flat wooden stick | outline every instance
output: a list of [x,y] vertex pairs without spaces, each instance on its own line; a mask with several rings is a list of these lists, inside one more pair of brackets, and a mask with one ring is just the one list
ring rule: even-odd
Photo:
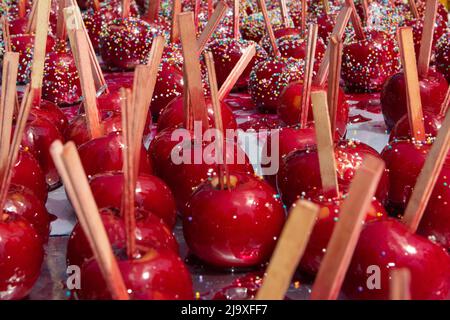
[[8,20],[6,16],[2,16],[1,19],[2,34],[5,51],[9,52],[13,50],[11,48],[10,33],[9,28],[9,24]]
[[263,16],[266,28],[267,34],[268,34],[273,53],[274,56],[279,56],[280,54],[276,41],[276,39],[274,33],[268,13],[266,4],[265,0],[257,0],[258,4]]
[[171,31],[171,35],[170,42],[175,43],[179,41],[179,28],[177,16],[178,16],[180,12],[181,14],[182,8],[181,0],[173,0],[172,9],[172,20]]
[[135,207],[135,191],[136,185],[134,164],[135,164],[133,157],[135,153],[134,151],[135,143],[133,134],[134,106],[132,94],[130,89],[121,88],[120,92],[121,102],[122,137],[124,146],[122,149],[123,167],[123,183],[122,206],[122,210],[121,210],[125,225],[126,232],[127,254],[128,258],[132,260],[135,256],[136,250],[136,239],[135,232],[136,228]]
[[212,15],[214,10],[213,0],[207,0],[207,5],[208,19],[211,18]]
[[122,18],[128,18],[130,14],[130,10],[131,0],[122,0]]
[[447,92],[444,100],[441,106],[440,113],[438,113],[442,116],[444,116],[447,112],[449,110],[450,104],[450,85],[447,90]]
[[156,36],[153,40],[148,61],[146,66],[140,65],[135,68],[133,88],[133,100],[135,105],[134,112],[135,110],[133,123],[135,147],[134,146],[135,172],[135,178],[137,179],[143,137],[147,118],[150,117],[149,113],[149,109],[157,79],[159,67],[161,61],[165,43],[164,36]]
[[330,5],[328,0],[322,0],[323,8],[325,13],[328,14],[330,13]]
[[312,289],[311,300],[335,300],[338,296],[360,234],[368,210],[376,190],[384,168],[384,162],[381,160],[372,156],[366,156],[361,166],[357,171],[355,176],[351,184],[347,198],[343,201],[339,219],[335,226],[324,257],[321,264]]
[[152,22],[157,22],[160,8],[160,0],[150,0],[149,3],[147,13],[147,21]]
[[58,0],[58,8],[57,27],[56,34],[58,39],[61,40],[66,40],[67,36],[65,23],[64,18],[64,10],[66,6],[66,0]]
[[12,142],[9,148],[7,163],[6,163],[4,175],[3,174],[1,183],[0,192],[0,205],[2,208],[5,202],[10,183],[12,176],[13,171],[12,169],[16,163],[22,139],[33,102],[35,101],[34,95],[36,91],[31,89],[29,84],[25,90],[16,120],[16,123],[14,132]]
[[199,16],[200,12],[201,0],[193,0],[194,4],[193,12],[194,14],[194,24],[196,32],[198,31],[199,23]]
[[[335,26],[334,26],[331,37],[332,35],[341,40],[344,34],[345,29],[349,21],[352,11],[351,7],[344,6],[340,11],[337,17]],[[319,86],[324,86],[326,82],[329,70],[330,60],[330,54],[331,48],[330,46],[331,40],[330,40],[325,53],[322,61],[320,65],[318,73],[314,79],[313,83]]]
[[280,7],[281,15],[284,27],[289,27],[290,25],[289,13],[288,8],[286,2],[286,0],[278,0]]
[[39,0],[35,1],[32,1],[32,6],[31,11],[28,18],[27,26],[25,32],[26,34],[30,34],[35,33],[36,29],[36,19],[37,7]]
[[316,138],[318,153],[321,178],[323,192],[326,194],[331,193],[335,196],[339,196],[339,188],[337,174],[337,169],[335,155],[333,138],[328,110],[326,91],[320,90],[322,91],[312,91],[311,96],[313,113],[314,117]]
[[98,61],[92,44],[88,35],[87,30],[84,24],[79,7],[73,5],[64,9],[64,15],[66,23],[66,28],[69,36],[69,40],[71,43],[75,40],[72,39],[74,29],[75,30],[82,30],[88,44],[88,51],[90,60],[90,64],[92,69],[96,91],[99,94],[104,91],[108,92],[107,85],[102,72],[100,65]]
[[442,168],[445,163],[447,155],[450,149],[450,112],[448,112],[444,120],[426,159],[423,167],[418,177],[403,217],[402,221],[407,225],[408,225],[411,232],[416,232],[424,213]]
[[352,16],[351,14],[352,25],[354,29],[356,38],[360,40],[364,40],[366,38],[365,35],[361,20],[357,12],[356,7],[353,0],[345,0],[345,4],[351,8],[352,8]]
[[99,11],[101,7],[100,4],[100,0],[93,0],[92,3],[92,4],[94,11]]
[[[71,182],[72,190],[70,187],[67,191],[71,190],[75,192],[68,195],[72,201],[77,203],[76,208],[80,209],[76,215],[84,217],[79,221],[85,221],[85,232],[100,268],[113,299],[124,300],[128,300],[129,296],[110,243],[101,219],[84,170],[75,145],[73,142],[68,142],[63,148],[63,150],[54,150],[55,156],[60,157],[62,164],[63,162],[65,174],[61,175],[67,177]],[[58,156],[57,151],[61,152]]]
[[305,250],[316,221],[319,211],[319,206],[311,202],[304,200],[298,200],[290,211],[289,215],[273,253],[261,287],[256,296],[256,300],[283,300],[296,270]]
[[390,273],[390,300],[411,300],[410,286],[411,276],[409,269],[403,268],[393,269]]
[[208,121],[205,97],[204,97],[199,59],[197,51],[198,47],[196,39],[194,24],[194,17],[192,12],[185,12],[178,15],[180,30],[180,35],[184,62],[184,66],[189,93],[189,97],[192,108],[193,120],[202,122],[204,128],[208,128]]
[[43,80],[44,70],[46,51],[46,47],[48,31],[50,8],[51,0],[40,0],[37,2],[36,15],[36,32],[34,42],[34,46],[33,59],[31,73],[31,89],[35,91],[34,96],[37,102],[41,102],[41,96]]
[[425,77],[428,75],[431,57],[433,40],[435,25],[436,18],[437,16],[438,0],[427,0],[424,18],[422,34],[418,63],[418,71],[420,76]]
[[224,1],[220,1],[216,6],[216,8],[213,14],[206,25],[198,39],[197,42],[198,49],[197,50],[198,54],[201,54],[207,43],[225,15],[228,8]]
[[415,0],[408,0],[408,1],[410,8],[412,14],[415,19],[418,19],[419,17],[419,15],[418,10],[416,5]]
[[0,180],[4,178],[7,170],[12,170],[12,168],[8,168],[8,157],[10,150],[11,133],[15,106],[17,76],[19,59],[19,53],[7,52],[4,55],[3,60],[2,81],[0,103]]
[[74,42],[71,43],[72,51],[75,52],[74,56],[78,71],[83,95],[83,101],[86,117],[87,125],[91,138],[96,138],[102,136],[103,132],[100,121],[97,105],[95,86],[91,68],[88,49],[88,45],[86,41],[86,38],[82,30],[75,30],[73,38]]
[[[230,178],[228,168],[226,162],[226,157],[224,145],[224,132],[222,116],[220,101],[218,95],[217,81],[215,69],[213,56],[211,52],[206,52],[204,56],[207,68],[208,74],[208,78],[210,86],[211,98],[214,114],[215,127],[219,134],[216,138],[218,148],[217,148],[216,152],[220,155],[222,155],[222,159],[218,159],[219,163],[219,178],[221,189],[223,189],[226,182],[228,189],[231,187],[230,182]],[[224,179],[224,172],[226,177],[224,181]]]
[[405,78],[408,113],[409,120],[413,138],[417,141],[425,141],[425,131],[423,119],[422,105],[421,102],[419,81],[415,56],[413,37],[412,28],[408,27],[403,27],[398,29],[398,39],[402,64]]
[[330,40],[330,69],[328,79],[328,103],[330,110],[330,117],[332,133],[334,134],[336,130],[336,119],[338,106],[339,88],[341,69],[342,57],[343,43],[338,37],[332,36]]
[[222,101],[226,98],[233,88],[236,83],[251,61],[256,53],[256,44],[251,44],[245,49],[240,58],[220,88],[218,95],[219,100]]
[[240,21],[240,0],[233,0],[233,33],[234,39],[239,40],[240,38],[240,25],[239,27]]
[[307,124],[308,120],[309,108],[311,96],[311,87],[314,68],[315,58],[316,46],[318,35],[318,28],[317,24],[310,24],[308,29],[307,44],[307,52],[305,62],[303,83],[301,104],[300,111],[300,128],[305,128]]
[[301,0],[301,32],[303,35],[306,31],[308,7],[307,0]]
[[[64,148],[63,143],[59,140],[55,140],[50,147],[50,152],[51,156],[59,175],[60,176],[67,194],[68,196],[72,195],[71,204],[75,212],[81,212],[81,206],[75,192],[74,188],[67,172],[64,166],[61,156],[63,152]],[[85,219],[84,215],[81,214],[77,216],[78,221],[82,228],[91,247],[93,247],[93,237]]]
[[19,0],[18,3],[18,17],[21,18],[25,17],[26,13],[26,6],[28,1],[26,0]]

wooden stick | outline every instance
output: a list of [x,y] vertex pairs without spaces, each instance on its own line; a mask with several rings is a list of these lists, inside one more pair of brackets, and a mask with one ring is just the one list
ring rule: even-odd
[[184,82],[183,91],[183,109],[185,117],[186,127],[187,131],[192,131],[194,128],[193,123],[192,106],[190,102],[189,89],[187,83],[187,78],[185,69],[183,66],[183,84]]
[[103,134],[97,107],[96,94],[95,86],[91,68],[87,40],[82,30],[75,30],[73,37],[73,42],[71,42],[72,50],[74,53],[74,57],[78,70],[83,96],[83,103],[85,111],[88,131],[92,139],[99,137]]
[[182,8],[181,0],[173,0],[172,11],[172,18],[171,33],[171,37],[170,39],[172,43],[175,43],[179,41],[179,28],[177,16],[178,16],[180,12],[181,14]]
[[19,0],[18,3],[18,17],[21,18],[25,17],[26,13],[26,6],[28,2],[27,0]]
[[[342,38],[351,15],[352,10],[349,6],[344,6],[340,11],[337,17],[336,23],[333,29],[332,35],[339,39],[343,39]],[[324,86],[328,75],[330,62],[330,54],[331,48],[330,46],[331,40],[330,40],[325,53],[322,61],[320,65],[319,70],[314,80],[314,84],[320,86]]]
[[88,239],[106,283],[112,295],[113,299],[124,300],[128,300],[129,296],[106,232],[101,219],[84,170],[75,145],[73,142],[69,142],[61,149],[53,148],[52,155],[57,158],[56,163],[62,163],[64,167],[62,177],[66,177],[70,182],[71,187],[67,191],[72,191],[72,194],[69,193],[69,197],[79,211],[76,212],[77,216],[82,217],[79,222],[83,221],[82,226]]
[[222,101],[227,97],[238,80],[249,64],[252,60],[256,53],[256,44],[251,44],[245,49],[240,58],[222,85],[218,93],[219,100]]
[[267,33],[269,37],[270,42],[274,56],[279,56],[280,54],[278,47],[276,43],[276,39],[274,33],[268,13],[266,4],[265,0],[257,0],[258,4],[263,16],[266,28]]
[[424,18],[421,42],[418,63],[418,71],[420,76],[425,77],[428,75],[431,57],[433,40],[434,31],[435,27],[435,23],[437,14],[438,0],[427,0]]
[[128,259],[134,259],[136,252],[136,238],[135,233],[136,229],[135,210],[135,193],[136,183],[134,166],[135,162],[133,158],[135,151],[134,153],[135,142],[133,134],[134,106],[132,93],[130,89],[121,88],[120,92],[121,102],[122,137],[124,145],[122,149],[123,167],[123,183],[122,206],[122,215],[124,219],[126,233],[127,253]]
[[384,162],[372,156],[367,156],[361,166],[357,171],[355,176],[351,184],[347,198],[343,201],[339,219],[335,226],[324,257],[321,264],[312,289],[311,300],[335,300],[338,296],[360,234],[363,224],[365,218],[376,190],[384,168]]
[[180,35],[184,62],[184,66],[189,93],[189,97],[192,108],[193,120],[202,122],[204,128],[208,128],[208,121],[205,97],[204,97],[199,59],[197,52],[198,46],[196,42],[196,38],[194,24],[194,17],[192,12],[185,12],[178,15],[180,30]]
[[416,0],[408,0],[408,1],[410,8],[412,14],[415,19],[416,19],[420,18],[417,7],[415,1]]
[[88,50],[92,72],[93,73],[95,86],[97,93],[100,93],[104,91],[108,92],[107,85],[105,80],[99,63],[96,57],[94,49],[89,37],[81,15],[81,12],[78,6],[73,6],[73,5],[64,9],[64,15],[66,23],[66,27],[69,37],[70,42],[73,43],[73,30],[82,30],[85,36],[86,40],[88,44]]
[[352,25],[354,29],[356,38],[359,40],[363,40],[366,38],[363,29],[361,20],[357,12],[356,7],[353,0],[345,0],[345,4],[351,8],[352,8],[352,13],[351,17]]
[[199,25],[199,20],[200,8],[201,0],[193,0],[194,2],[194,12],[193,10],[194,16],[194,26],[197,33]]
[[290,26],[290,22],[288,9],[287,7],[286,0],[278,0],[280,7],[281,15],[284,27],[288,27]]
[[283,300],[292,278],[305,250],[316,221],[319,211],[319,206],[311,202],[304,200],[298,200],[290,211],[287,221],[283,229],[271,258],[263,283],[256,296],[256,300]]
[[450,106],[450,85],[447,90],[447,92],[443,102],[441,106],[440,113],[438,113],[442,116],[444,116],[447,112]]
[[228,8],[224,1],[220,1],[217,5],[215,10],[201,34],[197,41],[198,50],[197,51],[200,55],[207,43],[225,15]]
[[302,92],[300,119],[300,128],[306,128],[308,120],[309,107],[310,103],[312,78],[314,69],[315,56],[317,39],[318,35],[318,28],[317,24],[310,24],[308,29],[307,44],[307,52],[305,61],[304,76]]
[[5,52],[3,59],[2,82],[1,88],[0,107],[0,180],[4,178],[7,170],[12,170],[12,168],[8,168],[8,157],[10,149],[11,136],[13,117],[15,106],[17,74],[18,73],[19,53]]
[[26,34],[30,34],[35,33],[36,29],[36,19],[37,7],[40,0],[35,0],[37,1],[32,1],[32,6],[30,14],[29,14],[27,26],[25,32]]
[[239,40],[240,38],[240,25],[239,27],[240,21],[240,0],[233,0],[233,33],[234,39]]
[[419,82],[416,63],[414,47],[412,28],[408,27],[403,27],[398,29],[398,37],[402,64],[405,78],[408,113],[409,120],[413,138],[417,141],[425,141],[425,133],[421,100]]
[[130,14],[130,10],[131,0],[122,0],[122,18],[128,18]]
[[160,8],[160,0],[150,0],[147,12],[147,21],[152,22],[157,22]]
[[44,69],[46,53],[46,47],[48,31],[50,8],[50,0],[40,0],[37,2],[36,15],[36,32],[34,42],[34,49],[32,66],[31,73],[31,89],[35,91],[34,96],[36,102],[40,103],[41,99],[42,85],[43,81]]
[[307,0],[301,0],[301,33],[304,34],[305,34],[306,30],[307,20],[307,15],[308,7]]
[[338,108],[339,87],[341,70],[342,56],[343,45],[342,41],[334,36],[332,36],[330,40],[330,69],[328,79],[328,103],[330,110],[331,131],[334,136],[336,129],[336,119]]
[[[213,56],[211,52],[207,52],[204,56],[207,68],[208,74],[208,78],[210,86],[211,98],[214,114],[215,127],[218,132],[218,136],[216,136],[217,147],[216,152],[220,155],[222,155],[222,159],[217,159],[219,162],[219,178],[221,189],[223,189],[226,181],[227,186],[230,191],[231,187],[230,182],[230,177],[228,169],[226,162],[226,151],[224,147],[224,132],[222,116],[220,101],[218,95],[217,81],[215,69]],[[224,172],[226,177],[224,181],[224,179]]]
[[214,10],[213,0],[207,0],[207,5],[208,19],[211,18],[212,15]]
[[328,14],[330,13],[330,5],[328,0],[322,0],[323,8],[325,13]]
[[12,169],[16,163],[22,139],[31,108],[35,100],[34,98],[35,90],[30,89],[30,84],[26,88],[16,120],[15,128],[11,145],[9,148],[7,163],[5,167],[5,173],[2,177],[1,185],[0,190],[0,205],[2,208],[5,202],[13,171]]
[[411,300],[410,287],[411,275],[409,269],[403,268],[393,269],[390,273],[390,300]]
[[312,91],[311,96],[313,113],[314,117],[316,138],[318,153],[321,178],[323,192],[326,194],[332,193],[332,196],[339,196],[339,188],[337,174],[337,169],[335,156],[334,145],[328,109],[326,92],[322,90],[320,91]]
[[442,168],[446,160],[447,155],[450,149],[450,112],[448,112],[444,120],[426,159],[423,167],[418,177],[403,217],[402,221],[407,225],[408,225],[411,232],[416,232],[424,213]]
[[149,113],[149,109],[157,79],[159,67],[161,61],[165,43],[164,36],[156,36],[153,40],[148,62],[146,66],[139,65],[135,69],[133,88],[133,99],[135,106],[134,110],[135,110],[133,123],[133,127],[135,131],[134,136],[134,140],[136,144],[134,157],[135,161],[135,176],[137,180],[143,135],[145,128],[146,120],[149,116],[151,120]]
[[64,10],[66,6],[66,0],[58,0],[58,8],[57,27],[56,34],[58,39],[61,40],[65,40],[67,36],[64,18]]
[[13,50],[11,48],[10,33],[9,28],[9,24],[8,20],[6,16],[2,16],[1,19],[2,34],[5,51],[9,52]]
[[99,11],[101,7],[100,4],[100,0],[93,0],[92,2],[94,11]]

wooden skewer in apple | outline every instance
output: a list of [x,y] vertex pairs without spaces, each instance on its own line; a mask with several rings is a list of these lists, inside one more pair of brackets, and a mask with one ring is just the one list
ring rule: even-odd
[[256,296],[256,300],[283,300],[287,290],[297,267],[305,250],[316,221],[319,211],[319,207],[311,202],[303,200],[298,200],[292,207],[289,213],[289,216],[274,250],[261,287]]
[[92,249],[94,256],[98,263],[102,274],[113,298],[120,300],[129,300],[129,296],[110,243],[93,196],[85,173],[75,146],[72,141],[64,145],[59,141],[55,141],[52,145],[51,149],[51,153],[59,173],[62,178],[72,204],[79,219],[80,223]]

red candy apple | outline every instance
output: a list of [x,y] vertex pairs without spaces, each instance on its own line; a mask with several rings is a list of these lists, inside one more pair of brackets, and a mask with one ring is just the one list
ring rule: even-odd
[[285,217],[283,206],[275,190],[263,180],[252,175],[239,173],[231,171],[230,176],[231,189],[220,190],[218,178],[205,182],[198,187],[189,200],[186,213],[183,218],[183,229],[186,241],[192,253],[208,264],[223,268],[256,266],[266,261],[270,256],[284,223]]
[[[388,78],[382,88],[380,97],[383,115],[387,126],[391,129],[401,117],[407,114],[406,84],[403,71]],[[435,114],[439,113],[447,91],[448,85],[447,81],[441,73],[432,68],[431,68],[426,77],[419,77],[420,93],[423,110]]]
[[102,58],[105,63],[109,68],[123,70],[128,70],[132,69],[139,64],[145,63],[151,47],[154,31],[150,25],[142,20],[134,18],[120,18],[114,20],[103,26],[100,38],[100,50]]
[[[136,192],[136,206],[152,213],[163,220],[170,228],[174,227],[176,220],[176,214],[175,201],[172,193],[166,184],[159,177],[148,175],[139,175],[137,179]],[[121,204],[121,198],[123,187],[123,174],[118,172],[110,172],[93,176],[90,182],[90,186],[98,207],[114,207],[119,208]]]
[[[136,210],[137,217],[135,235],[136,233],[136,243],[138,247],[149,247],[157,249],[168,249],[178,254],[178,245],[170,230],[162,220],[151,213],[141,210]],[[126,247],[126,230],[124,221],[120,216],[120,210],[111,207],[100,209],[100,215],[111,245],[116,252],[122,250]],[[84,263],[94,256],[89,243],[79,223],[74,227],[67,244],[67,253],[66,257],[68,265],[76,265],[82,267]]]
[[[172,100],[161,113],[158,120],[157,132],[161,131],[167,128],[172,128],[181,125],[183,125],[185,121],[185,117],[183,105],[183,97],[181,96]],[[237,127],[236,121],[234,115],[229,107],[226,103],[222,102],[220,104],[222,115],[222,121],[224,129],[236,129]],[[214,126],[214,117],[212,103],[210,98],[206,98],[206,105],[208,113],[208,117],[210,126]]]
[[362,40],[355,39],[344,46],[342,60],[342,78],[348,91],[353,92],[370,92],[379,91],[387,78],[398,71],[399,64],[398,60],[399,54],[396,48],[395,37],[383,31],[372,29],[366,32],[366,39]]
[[[122,150],[124,146],[122,142],[122,132],[113,132],[108,135],[91,140],[79,146],[78,151],[85,171],[88,176],[92,176],[96,174],[103,173],[110,171],[121,171],[123,165],[122,154]],[[139,172],[144,173],[151,174],[152,171],[151,166],[145,153],[144,147],[142,145]]]
[[[309,197],[313,195],[321,193],[321,179],[317,149],[315,147],[307,149],[294,151],[286,157],[281,164],[277,179],[278,187],[283,199],[283,201],[289,208],[299,197]],[[376,151],[367,145],[357,141],[345,140],[338,143],[335,148],[336,163],[338,174],[337,174],[340,191],[344,193],[346,192],[356,172],[366,155],[371,155],[376,157],[380,157]],[[385,202],[387,195],[389,178],[386,170],[381,179],[377,192],[377,198],[381,203]]]
[[[174,253],[168,250],[156,250],[152,248],[147,249],[142,248],[140,258],[130,260],[123,258],[118,261],[118,266],[120,270],[131,299],[140,300],[190,300],[194,298],[191,277],[186,267],[180,258]],[[95,259],[92,259],[83,266],[81,274],[81,290],[77,291],[79,299],[100,300],[110,300],[111,296]]]
[[[343,285],[343,291],[350,299],[389,299],[389,286],[390,270],[397,268],[407,268],[411,274],[410,293],[412,299],[447,299],[450,291],[450,258],[443,248],[421,237],[410,232],[404,224],[393,219],[380,221],[367,222],[362,231]],[[372,271],[368,272],[374,265],[381,271],[376,275],[380,277],[380,288],[368,288],[367,283]]]
[[43,244],[39,236],[29,222],[19,216],[12,214],[3,214],[0,221],[0,299],[5,300],[20,299],[24,298],[28,295],[35,283],[39,275],[44,256]]
[[302,63],[292,58],[287,59],[283,58],[268,58],[268,59],[255,65],[250,75],[249,86],[249,91],[258,109],[264,112],[276,112],[279,102],[280,97],[284,89],[290,83],[302,79],[303,69]]

